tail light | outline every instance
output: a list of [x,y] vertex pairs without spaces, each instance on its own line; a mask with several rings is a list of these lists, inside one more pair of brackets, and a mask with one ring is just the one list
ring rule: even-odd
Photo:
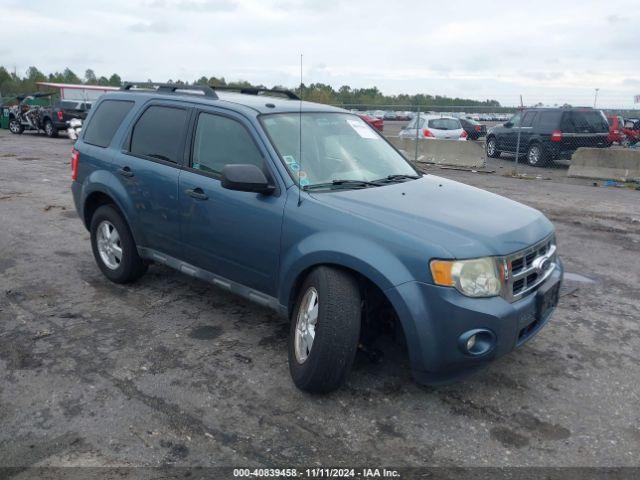
[[467,132],[464,129],[460,135],[460,139],[466,139],[468,136]]
[[63,116],[63,112],[58,110],[57,115],[58,120],[62,121],[64,117]]
[[621,132],[619,130],[615,129],[614,128],[613,132],[616,136],[617,135]]
[[558,130],[556,130],[552,132],[551,137],[551,141],[554,142],[558,142],[562,141],[562,137],[563,137],[562,131]]
[[71,152],[71,177],[72,181],[76,181],[78,177],[78,170],[79,164],[80,154],[74,147]]
[[428,129],[426,128],[424,129],[423,130],[423,136],[426,137],[432,137],[432,138],[434,137],[433,133]]
[[475,131],[480,132],[481,132],[481,127],[480,125],[476,125],[475,127]]

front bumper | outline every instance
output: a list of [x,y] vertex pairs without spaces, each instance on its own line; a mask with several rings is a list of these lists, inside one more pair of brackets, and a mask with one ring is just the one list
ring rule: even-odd
[[[419,383],[430,384],[446,383],[464,376],[522,345],[534,337],[547,322],[554,311],[549,310],[543,318],[536,318],[536,291],[512,304],[500,297],[482,298],[472,298],[462,295],[455,289],[417,282],[409,282],[387,290],[386,293],[401,321],[407,343],[413,375]],[[495,342],[492,348],[483,355],[475,356],[463,352],[459,345],[459,339],[462,334],[475,329],[486,329],[493,333]],[[539,286],[539,290],[562,283],[563,269],[562,262],[558,259],[557,266],[546,281]]]

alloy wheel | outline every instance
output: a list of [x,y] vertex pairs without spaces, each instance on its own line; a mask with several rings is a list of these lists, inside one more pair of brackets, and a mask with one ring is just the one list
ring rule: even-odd
[[301,364],[305,362],[309,356],[314,342],[318,317],[319,299],[318,292],[314,287],[310,287],[305,293],[302,298],[297,317],[294,344],[294,348],[296,360]]
[[121,264],[123,253],[121,243],[120,236],[113,224],[106,220],[103,220],[98,226],[96,233],[96,237],[97,248],[101,259],[106,266],[112,270],[116,270]]

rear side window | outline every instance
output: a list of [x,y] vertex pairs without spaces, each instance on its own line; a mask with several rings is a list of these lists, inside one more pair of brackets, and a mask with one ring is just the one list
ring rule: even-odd
[[104,100],[97,108],[84,132],[83,139],[86,143],[104,148],[109,145],[116,131],[125,117],[133,107],[134,103],[130,101],[110,100]]
[[559,128],[562,115],[562,111],[545,111],[545,112],[539,112],[538,127],[542,132],[551,132]]
[[531,127],[533,124],[535,120],[537,113],[538,112],[534,112],[530,111],[525,113],[522,120],[522,127]]
[[609,131],[609,125],[607,120],[603,113],[599,111],[571,111],[565,113],[562,119],[561,130],[572,133],[603,133]]
[[262,156],[247,130],[238,122],[227,117],[206,113],[201,113],[198,118],[193,148],[192,167],[205,172],[216,174],[220,174],[224,166],[231,164],[251,164],[263,168]]
[[161,106],[152,106],[146,109],[135,125],[131,136],[130,151],[133,154],[174,163],[178,162],[183,137],[186,126],[187,113],[185,109]]
[[456,130],[461,128],[460,122],[455,119],[439,118],[441,119],[435,119],[429,120],[428,125],[430,128],[442,130]]

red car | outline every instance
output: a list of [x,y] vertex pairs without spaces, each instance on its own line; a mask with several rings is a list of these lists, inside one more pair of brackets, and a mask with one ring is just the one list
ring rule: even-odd
[[382,132],[384,128],[384,120],[365,114],[358,114],[358,116],[370,125],[375,128],[379,131]]
[[640,142],[640,119],[626,119],[624,125],[623,130],[628,139],[629,143],[632,145]]
[[618,144],[622,144],[627,142],[627,137],[624,131],[624,121],[623,117],[616,115],[607,115],[607,119],[609,124],[609,136],[606,138],[609,144],[617,143]]

